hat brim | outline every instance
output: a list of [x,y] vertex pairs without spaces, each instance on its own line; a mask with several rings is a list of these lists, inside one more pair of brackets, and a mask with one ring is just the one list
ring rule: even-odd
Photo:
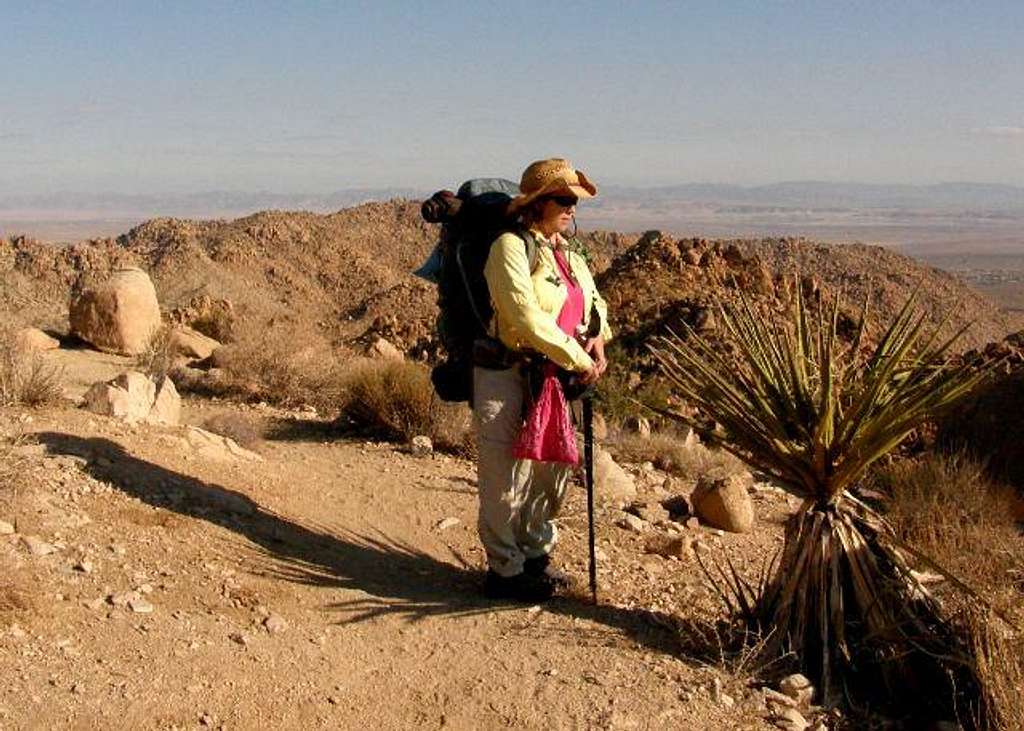
[[571,185],[560,179],[553,179],[537,191],[517,196],[511,200],[508,209],[510,213],[518,210],[540,197],[562,193],[571,194],[581,200],[597,196],[597,188],[581,171],[575,170],[579,183],[578,185]]

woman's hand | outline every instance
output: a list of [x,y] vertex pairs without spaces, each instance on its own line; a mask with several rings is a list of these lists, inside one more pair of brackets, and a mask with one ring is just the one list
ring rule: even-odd
[[604,350],[604,341],[602,336],[598,336],[587,340],[584,346],[585,351],[590,355],[594,361],[594,366],[597,371],[598,379],[607,370],[608,364]]
[[596,363],[585,371],[579,372],[579,382],[588,386],[596,383],[600,376]]

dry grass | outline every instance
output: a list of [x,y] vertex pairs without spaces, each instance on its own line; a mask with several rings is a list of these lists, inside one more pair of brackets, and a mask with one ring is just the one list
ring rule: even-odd
[[889,521],[900,537],[958,575],[968,577],[978,589],[999,593],[1021,581],[1021,572],[1024,568],[1024,540],[1016,521],[1021,500],[1012,488],[992,481],[980,465],[962,456],[930,455],[919,461],[900,461],[879,470],[875,479],[876,488],[885,495],[884,503]]
[[465,452],[470,446],[469,436],[470,414],[468,408],[442,402],[434,393],[427,369],[419,364],[395,360],[368,360],[356,364],[347,374],[339,414],[357,427],[390,439],[406,442],[418,435],[429,436],[437,448]]
[[62,388],[61,383],[63,372],[60,368],[47,364],[39,352],[21,347],[17,344],[14,329],[9,327],[1,327],[0,332],[0,406],[10,406],[14,405],[37,406],[58,401],[62,398]]
[[983,702],[987,712],[979,726],[990,731],[1020,731],[1024,726],[1024,636],[1010,631],[994,616],[980,612],[972,612],[967,621],[967,627],[971,640],[972,657],[976,675],[982,688]]
[[634,434],[624,435],[615,443],[609,445],[610,450],[618,461],[634,463],[651,462],[657,468],[674,475],[685,478],[696,478],[714,469],[723,469],[730,472],[734,472],[747,469],[735,456],[723,451],[710,449],[699,443],[688,446],[680,434],[670,431],[653,432],[649,437]]
[[230,411],[226,411],[211,416],[203,422],[202,427],[208,431],[231,439],[246,449],[255,450],[258,446],[261,440],[260,432],[251,420],[242,415]]
[[[879,471],[874,482],[885,496],[886,515],[899,535],[978,591],[990,605],[1022,625],[1022,593],[1024,589],[1024,537],[1018,524],[1021,500],[1014,490],[987,477],[983,467],[963,456],[952,457],[932,454],[919,461],[901,461]],[[979,611],[975,602],[969,600],[956,602],[962,607],[957,625],[967,639],[967,662],[979,688],[985,713],[971,710],[978,728],[1005,731],[1024,729],[1024,638],[991,612]]]

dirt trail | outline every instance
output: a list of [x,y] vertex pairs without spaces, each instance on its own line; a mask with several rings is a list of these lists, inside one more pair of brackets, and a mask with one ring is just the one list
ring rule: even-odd
[[[420,459],[384,444],[336,440],[315,424],[285,419],[261,448],[262,460],[209,459],[183,446],[183,428],[130,426],[69,407],[38,411],[0,410],[0,434],[24,434],[16,451],[23,461],[19,495],[1,505],[0,519],[16,524],[17,534],[0,537],[0,589],[0,728],[458,728],[676,728],[767,728],[760,693],[692,656],[664,619],[711,600],[694,563],[643,555],[639,537],[614,526],[610,512],[600,513],[603,603],[596,609],[580,598],[561,598],[541,608],[495,604],[478,596],[483,560],[474,529],[476,505],[473,464],[439,455]],[[560,559],[578,576],[585,576],[583,491],[575,488],[564,516]],[[709,537],[710,545],[759,557],[778,538],[775,525],[750,536]],[[229,410],[270,417],[271,411],[188,399],[185,419],[197,424],[214,412]],[[56,550],[48,555],[32,555],[23,537],[36,536]],[[445,518],[459,519],[453,527],[438,528]]]

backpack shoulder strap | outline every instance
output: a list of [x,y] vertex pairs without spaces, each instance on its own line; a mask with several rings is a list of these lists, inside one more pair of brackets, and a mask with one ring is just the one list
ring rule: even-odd
[[524,228],[520,228],[514,232],[524,241],[530,271],[532,274],[537,267],[539,259],[539,246],[532,232]]

